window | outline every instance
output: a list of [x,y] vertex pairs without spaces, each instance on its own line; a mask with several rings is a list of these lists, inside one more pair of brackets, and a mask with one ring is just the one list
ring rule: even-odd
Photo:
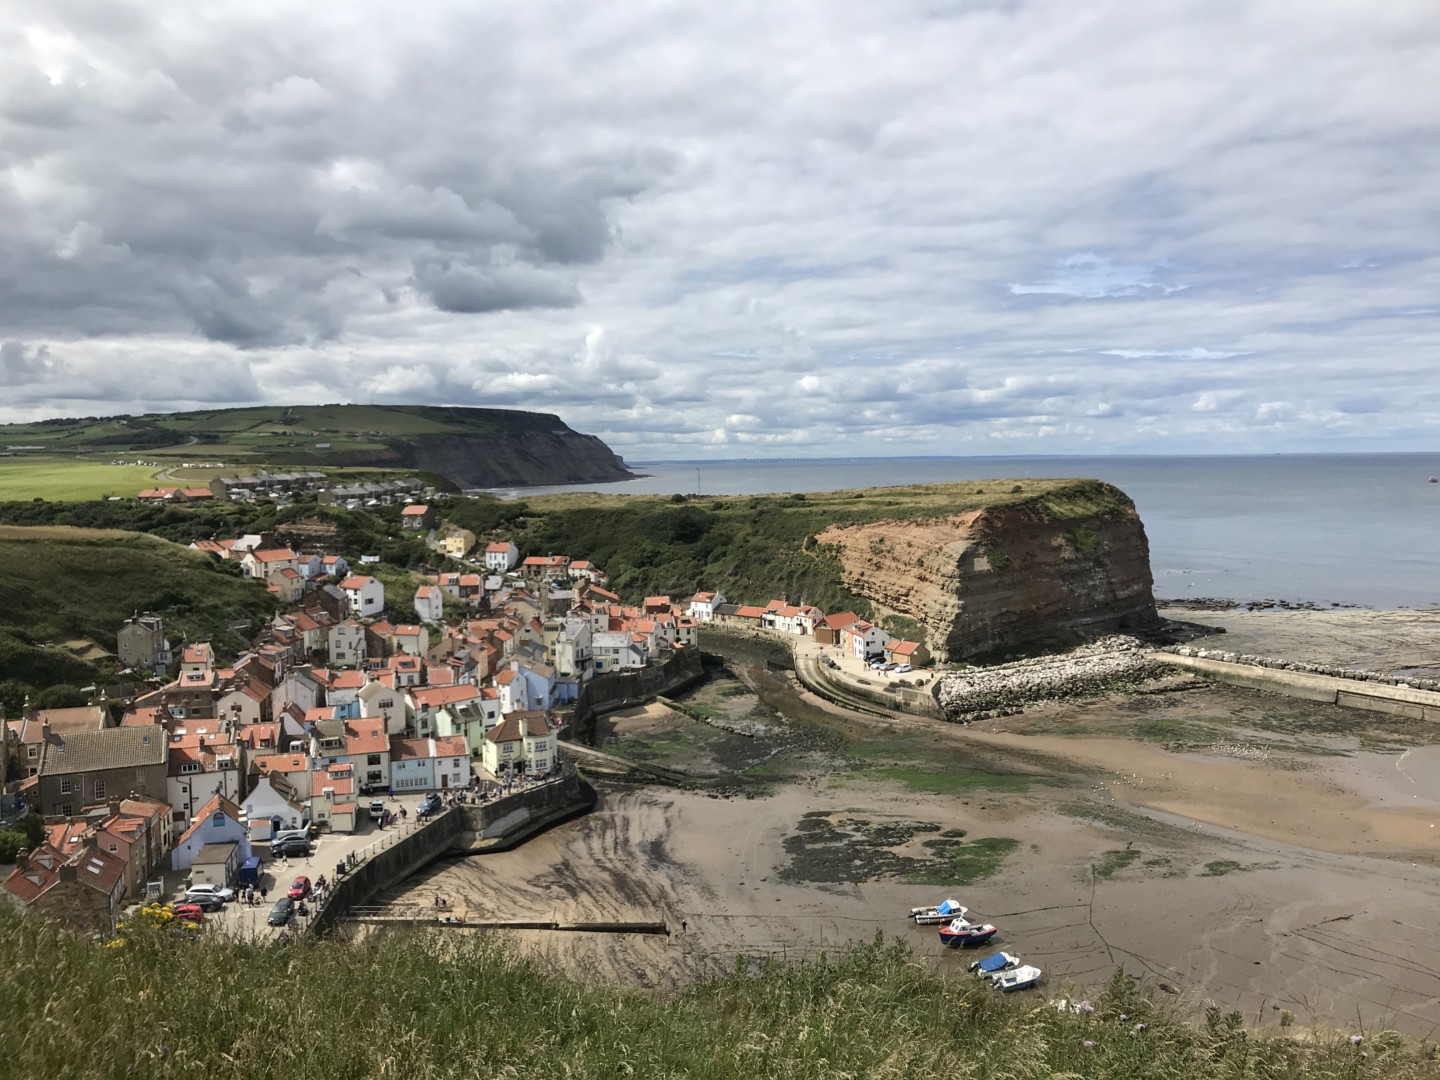
[[69,803],[65,803],[60,806],[60,813],[64,816],[71,816],[73,813],[73,804]]
[[540,740],[535,743],[534,747],[535,751],[543,751],[547,749],[547,742],[543,740]]
[[367,765],[372,766],[377,766],[381,764],[381,754],[371,754],[367,756]]
[[39,749],[38,745],[33,745],[33,744],[28,747],[28,758],[33,759],[38,758],[39,754]]
[[181,762],[180,774],[192,774],[201,772],[201,765],[197,762]]
[[73,783],[71,778],[67,777],[63,777],[60,781],[60,794],[67,795],[73,793]]
[[95,780],[93,783],[93,790],[94,798],[98,800],[106,798],[106,786],[104,780]]

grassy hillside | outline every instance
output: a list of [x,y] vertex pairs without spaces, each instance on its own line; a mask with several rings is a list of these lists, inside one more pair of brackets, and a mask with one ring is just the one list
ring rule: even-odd
[[224,566],[211,558],[154,537],[130,533],[56,527],[23,528],[0,525],[0,630],[35,644],[89,638],[113,652],[120,623],[136,610],[151,610],[164,618],[168,635],[176,642],[185,634],[192,640],[213,639],[221,653],[232,653],[247,641],[252,629],[277,606],[261,586],[238,577],[238,565]]
[[720,588],[730,599],[749,603],[784,597],[837,611],[847,607],[868,615],[868,603],[842,588],[836,556],[814,540],[828,525],[947,516],[981,508],[1024,507],[1045,518],[1064,520],[1130,512],[1131,501],[1115,487],[1090,480],[1007,480],[921,485],[804,494],[698,498],[607,495],[593,492],[541,496],[510,504],[496,500],[455,500],[445,504],[445,516],[483,535],[509,535],[526,553],[563,553],[597,562],[609,572],[613,587],[628,598],[657,594],[688,596],[701,587]]
[[384,449],[397,439],[439,435],[495,436],[563,426],[555,416],[516,410],[415,406],[333,405],[313,406],[269,406],[136,416],[57,419],[25,424],[0,425],[0,444],[38,447],[58,451],[143,452],[146,457],[182,456],[188,460],[222,457],[228,462],[324,458],[325,452],[316,452],[316,443],[328,443],[331,454],[337,457],[348,451]]
[[1044,998],[1003,999],[964,976],[944,982],[918,964],[904,946],[870,945],[801,967],[771,966],[707,981],[672,995],[572,984],[523,959],[498,935],[449,931],[443,939],[415,933],[380,934],[360,946],[331,942],[282,946],[146,934],[114,949],[52,933],[0,907],[0,964],[7,973],[8,1006],[0,1012],[0,1034],[10,1075],[58,1077],[380,1077],[410,1080],[445,1077],[685,1077],[703,1080],[864,1077],[971,1078],[1111,1077],[1132,1080],[1415,1078],[1434,1075],[1434,1066],[1392,1033],[1366,1032],[1358,1045],[1342,1033],[1292,1039],[1252,1037],[1217,1010],[1195,1027],[1184,1025],[1122,978],[1073,1014],[1044,1006]]

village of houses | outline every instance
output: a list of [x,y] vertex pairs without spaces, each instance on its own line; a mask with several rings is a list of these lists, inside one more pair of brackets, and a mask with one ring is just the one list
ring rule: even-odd
[[341,554],[294,551],[265,534],[193,542],[192,548],[239,565],[283,606],[238,657],[225,663],[209,642],[171,644],[161,618],[140,611],[118,628],[117,655],[126,668],[153,673],[153,688],[122,703],[33,711],[5,723],[7,751],[20,779],[8,787],[46,822],[45,843],[20,854],[4,882],[4,898],[87,933],[108,934],[127,907],[149,898],[170,900],[194,885],[234,886],[268,856],[271,838],[292,829],[313,830],[331,837],[359,836],[380,826],[367,811],[373,797],[393,802],[438,791],[445,798],[495,796],[562,769],[560,742],[570,709],[589,680],[663,661],[675,650],[696,649],[699,625],[712,624],[809,637],[865,661],[928,664],[923,645],[898,640],[852,613],[830,614],[777,599],[764,607],[737,605],[710,591],[676,602],[663,595],[624,605],[596,566],[560,555],[526,556],[505,539],[478,546],[471,532],[437,526],[430,507],[412,502],[402,512],[404,527],[426,531],[433,545],[476,570],[434,575],[407,598],[419,622],[392,622],[383,585]]

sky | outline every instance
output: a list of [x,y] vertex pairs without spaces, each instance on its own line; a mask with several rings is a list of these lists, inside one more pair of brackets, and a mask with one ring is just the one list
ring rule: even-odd
[[1440,435],[1440,15],[1432,0],[885,0],[563,3],[540,0],[200,4],[167,0],[0,0],[0,421],[278,403],[423,403],[539,409],[603,439],[628,459],[923,455],[1430,451]]

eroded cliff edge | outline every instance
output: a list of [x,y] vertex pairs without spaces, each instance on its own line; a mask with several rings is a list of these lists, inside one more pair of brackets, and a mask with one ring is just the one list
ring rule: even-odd
[[925,626],[927,645],[936,659],[951,661],[993,659],[1014,652],[1057,647],[1115,630],[1144,630],[1158,625],[1147,537],[1133,502],[1116,487],[1085,479],[1045,497],[943,515],[833,526],[818,534],[817,540],[838,558],[845,587],[874,604],[876,619],[899,614]]

